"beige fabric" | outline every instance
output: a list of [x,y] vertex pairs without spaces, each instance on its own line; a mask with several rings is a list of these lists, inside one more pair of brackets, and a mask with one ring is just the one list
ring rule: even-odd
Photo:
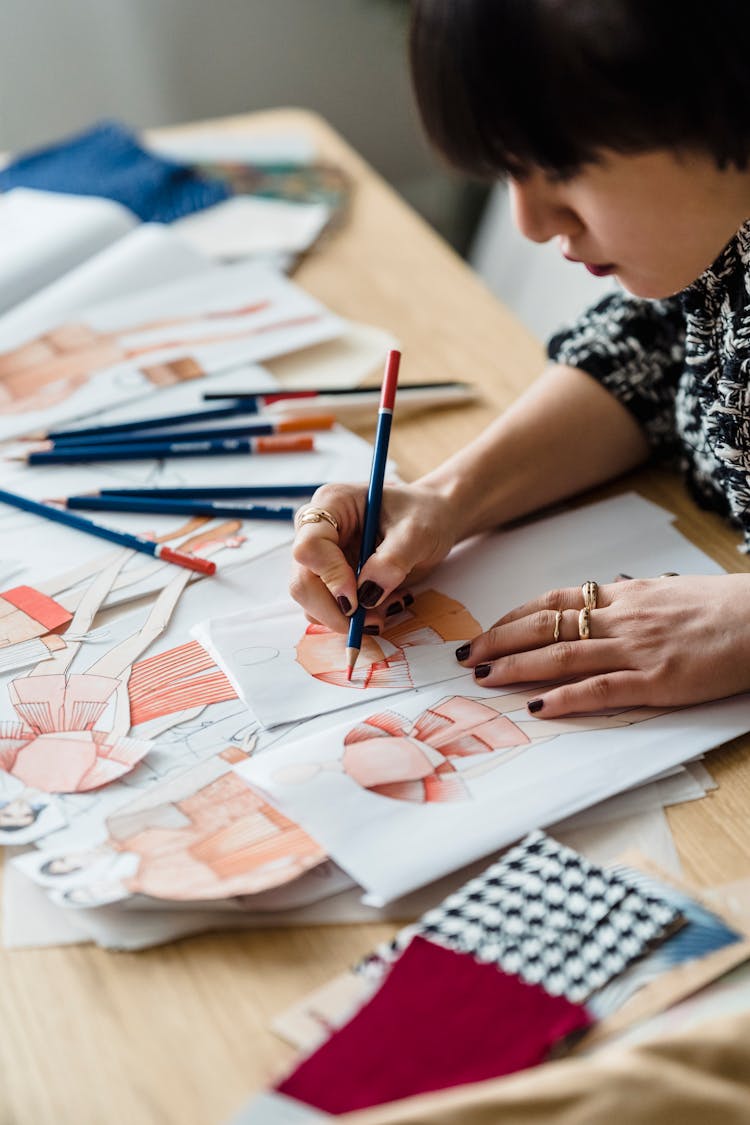
[[627,1049],[610,1048],[593,1057],[561,1061],[511,1077],[394,1103],[387,1107],[336,1117],[349,1125],[485,1125],[750,1125],[750,1012],[733,1018],[712,1021],[680,1037],[670,1037]]

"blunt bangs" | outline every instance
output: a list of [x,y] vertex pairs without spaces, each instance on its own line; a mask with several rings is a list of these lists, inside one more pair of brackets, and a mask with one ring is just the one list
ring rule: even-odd
[[423,124],[432,143],[455,167],[483,179],[519,175],[532,165],[560,175],[572,174],[607,149],[628,153],[662,148],[707,151],[719,165],[747,165],[750,148],[750,68],[746,50],[750,37],[750,2],[746,0],[583,0],[413,0],[410,51],[414,89]]

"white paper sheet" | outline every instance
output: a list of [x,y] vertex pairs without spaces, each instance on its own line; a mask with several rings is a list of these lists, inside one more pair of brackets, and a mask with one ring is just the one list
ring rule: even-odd
[[125,296],[140,289],[168,283],[200,272],[207,268],[207,259],[189,246],[169,229],[159,224],[142,224],[45,287],[40,289],[0,318],[0,350],[4,351],[17,346],[24,341],[47,330],[78,311],[99,302]]
[[11,308],[74,268],[132,230],[137,222],[133,215],[117,203],[102,198],[82,197],[22,188],[16,188],[0,196],[0,313]]
[[456,647],[493,623],[502,614],[551,588],[580,585],[588,573],[607,583],[620,571],[637,575],[653,575],[669,569],[685,573],[719,573],[719,567],[672,528],[669,513],[631,494],[471,542],[457,549],[426,582],[413,590],[415,601],[402,614],[389,620],[381,638],[365,638],[351,683],[346,680],[345,638],[309,627],[299,607],[272,607],[263,620],[253,611],[223,620],[210,620],[201,625],[200,636],[238,688],[239,695],[266,728],[347,708],[366,698],[372,700],[462,674],[454,656]]
[[253,362],[333,338],[343,330],[343,323],[305,292],[274,271],[259,264],[214,266],[197,275],[77,311],[74,324],[56,327],[53,336],[0,355],[0,390],[8,401],[0,418],[0,441],[93,414],[106,407],[152,395],[163,383],[216,373],[241,363]]
[[316,240],[330,218],[331,209],[322,203],[305,204],[247,196],[236,196],[178,220],[173,226],[178,236],[200,253],[216,259],[229,261],[241,258],[274,253],[298,254],[308,249]]
[[[481,691],[468,677],[390,699],[387,711],[396,714],[406,736],[395,736],[392,752],[385,737],[346,745],[345,740],[356,725],[352,719],[324,734],[281,745],[237,768],[290,817],[298,821],[367,892],[376,904],[394,898],[521,837],[526,832],[568,816],[750,729],[750,697],[745,696],[640,720],[638,712],[624,713],[620,720],[633,724],[608,729],[606,716],[555,721],[554,727],[528,716],[519,698],[506,719],[520,729],[517,745],[451,760],[449,753],[438,756],[428,742],[423,750],[412,724],[427,712],[446,713],[445,701],[468,698],[486,707],[494,693]],[[418,778],[436,776],[424,762],[433,756],[452,765],[452,791],[436,801],[417,796]],[[413,778],[414,798],[392,797],[373,789]],[[365,718],[361,706],[355,718]],[[492,708],[503,707],[497,698]]]

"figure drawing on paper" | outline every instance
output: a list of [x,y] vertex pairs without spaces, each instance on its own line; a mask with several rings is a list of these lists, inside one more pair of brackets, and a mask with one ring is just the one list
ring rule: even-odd
[[173,901],[197,901],[253,895],[290,882],[328,859],[322,848],[297,825],[271,806],[232,767],[248,758],[250,751],[229,747],[207,761],[165,782],[107,818],[107,838],[100,844],[89,849],[35,856],[35,871],[43,885],[53,888],[53,897],[68,905],[88,906],[112,902],[137,894]]
[[184,348],[186,355],[146,364],[138,369],[154,387],[163,387],[203,376],[207,373],[190,351],[194,348],[246,339],[261,334],[314,322],[320,315],[311,314],[255,325],[252,316],[269,311],[270,300],[262,300],[247,306],[125,326],[115,331],[101,332],[84,323],[63,324],[9,351],[0,354],[0,406],[4,414],[18,414],[52,407],[86,384],[97,373],[166,349]]
[[231,769],[183,798],[127,817],[123,812],[113,819],[108,844],[119,852],[137,856],[137,870],[123,881],[128,893],[179,900],[224,898],[256,893],[293,880],[326,859],[326,852],[297,825],[270,805]]
[[488,697],[447,696],[411,720],[391,710],[376,713],[351,728],[344,737],[341,757],[324,762],[288,764],[276,770],[273,777],[282,784],[306,783],[321,770],[340,771],[361,787],[381,797],[423,804],[472,800],[472,792],[467,782],[502,766],[534,746],[560,735],[628,726],[663,713],[644,708],[612,714],[542,723],[533,719],[514,719],[509,716],[525,707],[527,691]]
[[[19,721],[0,723],[0,768],[30,786],[52,793],[79,792],[97,788],[127,773],[144,757],[153,743],[126,736],[132,725],[128,683],[135,660],[162,634],[191,575],[187,570],[170,576],[139,631],[116,644],[82,673],[70,673],[70,666],[99,609],[132,552],[119,550],[84,590],[70,623],[70,632],[75,638],[64,649],[34,668],[27,676],[12,680],[7,691]],[[206,555],[239,543],[240,521],[230,521],[196,534],[180,545],[182,550]],[[110,709],[113,716],[104,729],[97,725]],[[194,704],[199,708],[206,705],[195,697]]]
[[480,632],[481,626],[461,603],[436,590],[428,589],[418,594],[402,612],[388,621],[381,637],[364,636],[354,677],[348,681],[345,652],[346,638],[318,624],[310,624],[297,645],[296,652],[299,665],[317,679],[323,682],[356,690],[371,688],[407,689],[414,686],[409,663],[409,648],[419,645],[433,645],[464,640]]

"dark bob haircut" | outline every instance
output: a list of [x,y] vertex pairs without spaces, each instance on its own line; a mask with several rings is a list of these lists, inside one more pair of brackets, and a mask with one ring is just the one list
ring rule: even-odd
[[424,126],[433,144],[458,168],[482,178],[520,175],[532,165],[561,176],[573,174],[606,148],[629,154],[662,148],[708,152],[720,166],[746,167],[750,153],[750,0],[417,0],[413,0],[410,51],[414,87]]

